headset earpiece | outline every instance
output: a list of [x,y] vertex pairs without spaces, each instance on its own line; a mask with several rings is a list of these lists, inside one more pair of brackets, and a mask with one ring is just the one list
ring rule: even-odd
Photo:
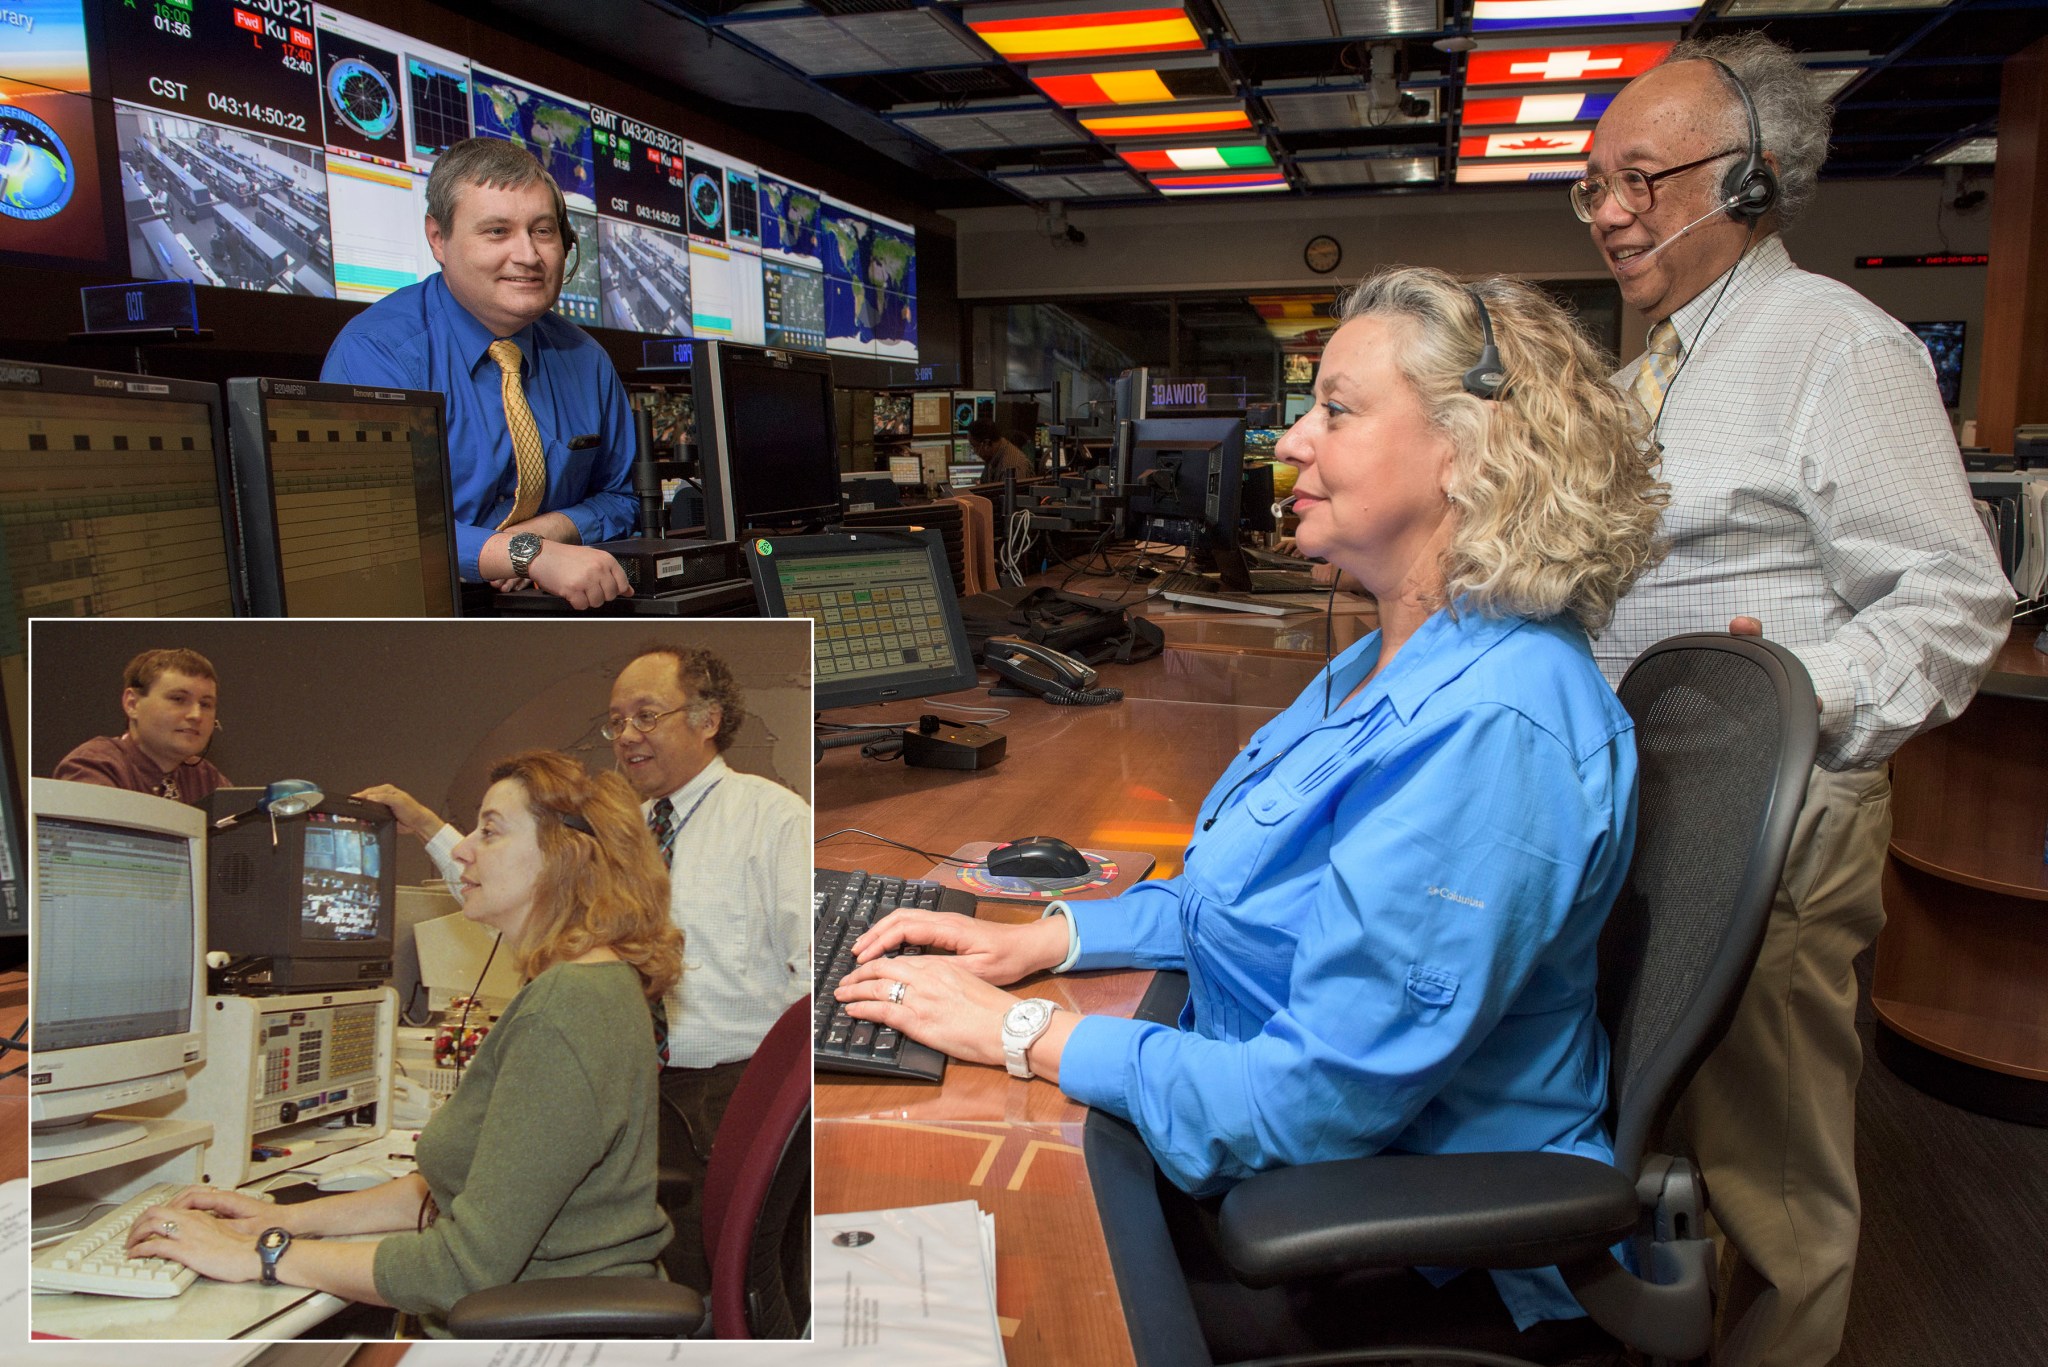
[[1708,58],[1734,88],[1744,109],[1748,135],[1748,147],[1743,159],[1729,170],[1722,183],[1722,194],[1730,217],[1739,222],[1752,223],[1769,213],[1779,198],[1778,180],[1763,156],[1759,119],[1753,100],[1745,85],[1732,68],[1718,59]]
[[1482,351],[1475,365],[1462,375],[1462,384],[1465,392],[1483,400],[1497,400],[1507,380],[1496,345],[1489,315],[1480,293],[1475,288],[1466,288],[1476,308],[1483,335]]

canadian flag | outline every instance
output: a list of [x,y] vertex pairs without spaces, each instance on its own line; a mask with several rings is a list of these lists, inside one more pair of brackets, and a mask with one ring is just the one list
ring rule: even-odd
[[1582,156],[1588,151],[1593,131],[1584,129],[1499,133],[1461,137],[1460,157]]

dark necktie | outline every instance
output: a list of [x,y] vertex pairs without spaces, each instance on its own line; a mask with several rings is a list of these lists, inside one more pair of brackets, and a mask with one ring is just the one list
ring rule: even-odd
[[[647,824],[657,843],[665,866],[670,864],[676,831],[673,805],[667,796],[655,801],[648,815]],[[668,1024],[664,1002],[658,999],[652,1003],[657,1052],[661,1066],[665,1067],[669,1064]]]
[[672,851],[677,830],[672,803],[668,797],[663,797],[655,801],[648,815],[647,824],[657,842],[665,866],[672,866]]

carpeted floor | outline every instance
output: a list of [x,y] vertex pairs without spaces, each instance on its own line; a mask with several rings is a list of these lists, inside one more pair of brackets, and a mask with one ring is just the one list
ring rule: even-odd
[[1845,1341],[1835,1367],[2034,1367],[2048,1363],[2048,1130],[1986,1118],[1937,1101],[1896,1078],[1871,1052],[1867,963],[1863,1023],[1866,1064],[1858,1095],[1857,1161],[1864,1206],[1864,1225]]

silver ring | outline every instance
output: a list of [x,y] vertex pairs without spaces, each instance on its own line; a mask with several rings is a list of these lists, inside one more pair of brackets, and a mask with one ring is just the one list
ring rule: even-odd
[[162,1235],[167,1238],[175,1236],[179,1225],[173,1220],[165,1219],[160,1222],[160,1230]]
[[903,1000],[907,990],[907,984],[901,980],[892,980],[888,992],[888,1001],[892,1004],[900,1004]]

